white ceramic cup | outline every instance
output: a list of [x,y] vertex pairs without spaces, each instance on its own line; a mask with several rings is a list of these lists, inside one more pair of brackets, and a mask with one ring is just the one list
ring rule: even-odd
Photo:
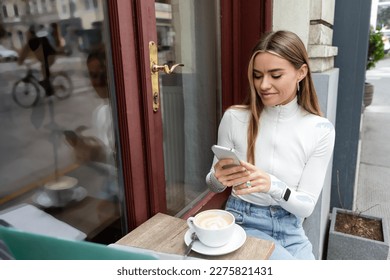
[[187,218],[187,223],[189,228],[196,232],[199,240],[205,245],[211,247],[220,247],[227,244],[231,239],[233,235],[235,228],[235,219],[233,215],[227,211],[218,209],[211,209],[198,213],[196,216]]
[[57,180],[51,181],[44,185],[44,190],[51,202],[53,206],[62,207],[69,203],[73,199],[75,190],[77,186],[78,181],[76,178],[64,176]]

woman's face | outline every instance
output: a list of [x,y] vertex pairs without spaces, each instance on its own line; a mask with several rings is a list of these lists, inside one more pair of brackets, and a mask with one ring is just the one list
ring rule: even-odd
[[299,70],[295,69],[291,63],[278,55],[266,52],[263,52],[256,55],[253,62],[253,80],[254,86],[264,105],[267,106],[283,105],[288,103],[295,98],[297,91],[297,83],[305,77],[307,72],[307,66],[305,63]]
[[97,93],[101,98],[108,98],[108,89],[105,66],[97,59],[91,59],[93,60],[89,61],[87,65],[90,78],[92,86],[93,86]]

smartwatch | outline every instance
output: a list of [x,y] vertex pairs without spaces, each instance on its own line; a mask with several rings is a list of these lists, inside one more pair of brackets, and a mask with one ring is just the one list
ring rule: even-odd
[[291,192],[292,191],[288,188],[287,187],[284,193],[282,198],[286,201],[288,201],[288,200],[290,196]]

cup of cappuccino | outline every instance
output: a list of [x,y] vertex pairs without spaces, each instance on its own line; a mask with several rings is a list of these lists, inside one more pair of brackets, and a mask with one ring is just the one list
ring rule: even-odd
[[211,247],[220,247],[227,244],[231,239],[235,230],[235,219],[233,215],[227,211],[218,209],[211,209],[213,210],[208,210],[198,213],[196,216],[188,218],[187,221],[189,228],[196,232],[199,240],[205,245]]
[[44,190],[51,202],[52,206],[62,207],[69,203],[73,198],[75,190],[77,186],[78,180],[75,178],[67,176],[62,177],[57,179],[49,182],[44,185]]

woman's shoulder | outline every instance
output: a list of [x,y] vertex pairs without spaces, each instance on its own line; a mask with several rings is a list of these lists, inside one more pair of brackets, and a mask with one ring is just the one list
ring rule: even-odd
[[309,126],[316,132],[321,134],[325,134],[334,133],[335,128],[333,124],[330,120],[325,117],[309,113],[305,111],[302,114],[305,121],[304,123]]
[[250,112],[247,106],[241,105],[236,105],[229,107],[224,113],[223,119],[224,118],[228,118],[232,121],[236,121],[244,123],[246,123],[249,121],[250,113]]

